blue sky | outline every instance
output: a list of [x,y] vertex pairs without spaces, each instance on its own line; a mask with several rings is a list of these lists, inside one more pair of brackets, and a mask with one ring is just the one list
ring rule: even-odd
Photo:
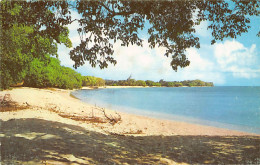
[[[117,61],[117,65],[111,65],[106,69],[101,70],[99,67],[93,68],[87,63],[83,66],[79,67],[76,71],[80,72],[83,75],[89,75],[99,77],[106,79],[121,80],[127,79],[131,74],[134,79],[159,81],[161,79],[168,81],[177,81],[199,79],[206,81],[213,82],[217,86],[260,86],[260,38],[256,36],[257,33],[260,29],[260,17],[251,17],[251,28],[248,33],[245,33],[235,39],[228,38],[223,41],[218,41],[215,45],[210,45],[211,37],[211,32],[207,28],[208,22],[203,22],[198,26],[196,28],[196,34],[200,39],[201,49],[191,48],[186,50],[187,57],[191,62],[190,66],[183,68],[179,68],[177,72],[173,71],[170,65],[171,58],[168,58],[164,56],[165,49],[156,47],[155,49],[149,49],[147,41],[147,33],[144,31],[140,32],[141,36],[144,38],[143,47],[134,46],[122,47],[120,42],[114,44],[114,57]],[[58,53],[61,64],[72,68],[74,62],[69,57],[69,49],[60,44]],[[69,26],[70,32],[70,38],[74,46],[78,45],[80,41],[76,30],[78,25],[73,24]],[[76,18],[80,16],[73,11],[73,17]]]

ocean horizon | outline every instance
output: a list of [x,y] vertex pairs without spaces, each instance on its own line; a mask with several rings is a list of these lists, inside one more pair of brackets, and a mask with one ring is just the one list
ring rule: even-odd
[[217,127],[222,128],[260,134],[260,86],[216,86],[214,87],[189,87],[185,88],[179,87],[161,87],[139,88],[110,88],[86,90],[81,90],[73,91],[72,94],[84,102],[101,107],[117,111],[135,114],[161,119],[172,120]]

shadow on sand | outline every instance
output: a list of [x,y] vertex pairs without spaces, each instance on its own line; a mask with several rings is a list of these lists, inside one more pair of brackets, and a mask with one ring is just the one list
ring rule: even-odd
[[157,136],[135,137],[129,136],[107,135],[85,130],[81,127],[38,119],[15,119],[7,121],[0,121],[0,125],[1,155],[0,159],[3,164],[58,164],[93,164],[165,164],[182,163],[203,164],[207,163],[214,164],[231,164],[255,164],[260,163],[260,138],[252,136],[229,137],[189,136]]

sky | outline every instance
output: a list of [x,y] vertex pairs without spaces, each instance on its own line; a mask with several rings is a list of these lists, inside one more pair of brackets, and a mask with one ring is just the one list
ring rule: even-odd
[[[186,50],[186,54],[191,63],[187,68],[179,68],[177,72],[173,71],[170,65],[171,58],[164,56],[165,49],[157,47],[153,49],[149,48],[147,40],[148,36],[145,31],[140,31],[140,35],[143,39],[143,47],[136,46],[122,47],[120,42],[114,43],[114,58],[118,61],[115,66],[111,64],[105,69],[101,69],[97,66],[96,68],[92,68],[88,62],[75,70],[83,75],[100,77],[104,79],[117,80],[126,80],[130,75],[137,80],[149,80],[158,81],[162,79],[166,81],[178,81],[199,79],[208,82],[213,82],[215,86],[260,86],[260,38],[256,36],[257,32],[260,31],[260,17],[251,17],[251,29],[249,29],[248,33],[244,33],[235,39],[228,38],[222,41],[218,41],[213,45],[211,45],[211,31],[207,29],[208,22],[206,21],[195,27],[196,31],[195,35],[199,37],[201,47],[200,49],[190,48]],[[73,68],[74,62],[70,59],[69,54],[70,49],[65,47],[64,45],[60,45],[58,49],[59,58],[61,62],[61,65]],[[74,23],[68,26],[71,34],[69,36],[72,42],[73,46],[77,46],[80,42],[77,30],[78,24]],[[81,17],[76,12],[72,12],[72,17],[77,18]]]

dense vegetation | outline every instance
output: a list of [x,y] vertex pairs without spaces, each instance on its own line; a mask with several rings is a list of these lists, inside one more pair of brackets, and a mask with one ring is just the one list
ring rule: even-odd
[[[57,51],[58,49],[57,44],[61,43],[68,47],[73,46],[68,36],[69,30],[65,27],[63,27],[57,23],[53,25],[54,27],[47,29],[48,26],[44,24],[40,26],[41,22],[38,22],[37,18],[37,14],[42,14],[43,19],[53,19],[50,17],[54,17],[54,13],[44,6],[36,12],[34,9],[29,7],[23,8],[26,2],[21,2],[1,1],[1,18],[2,22],[1,27],[1,44],[0,46],[1,50],[0,83],[0,89],[6,89],[13,85],[14,85],[23,81],[25,86],[36,87],[47,87],[71,88],[80,88],[82,84],[82,76],[71,68],[60,66],[60,62],[57,58],[58,56]],[[52,34],[55,30],[60,28],[59,34]],[[46,26],[45,30],[41,30],[41,26]],[[29,15],[30,20],[27,20]]]
[[213,86],[215,85],[211,82],[206,82],[199,80],[194,80],[176,81],[168,81],[160,80],[159,82],[155,82],[150,80],[142,81],[144,80],[136,80],[131,78],[131,76],[126,80],[121,80],[115,81],[117,80],[107,80],[105,81],[105,85],[112,86],[154,86],[161,87],[159,86],[172,87],[179,87],[186,86],[190,87],[199,86]]
[[[61,66],[57,60],[53,59],[58,57],[57,50],[59,44],[63,44],[68,47],[72,46],[69,36],[69,32],[68,25],[78,22],[79,28],[77,29],[81,43],[70,50],[70,58],[75,62],[74,67],[76,68],[88,62],[93,67],[98,66],[102,69],[107,67],[109,63],[116,64],[116,60],[113,57],[113,44],[119,41],[122,46],[134,45],[142,46],[142,40],[138,31],[144,29],[145,24],[149,22],[148,31],[148,43],[151,48],[160,47],[166,48],[165,56],[172,59],[170,64],[175,71],[180,67],[186,67],[191,62],[186,58],[185,49],[192,47],[200,48],[199,38],[195,34],[195,25],[199,25],[203,21],[208,21],[208,28],[212,30],[212,44],[227,37],[235,38],[248,30],[250,21],[249,16],[259,16],[259,10],[260,2],[256,0],[247,1],[243,0],[223,1],[213,1],[209,0],[201,1],[194,0],[186,1],[126,1],[122,0],[114,1],[87,1],[83,0],[69,1],[14,1],[2,0],[0,3],[0,17],[1,21],[0,34],[0,56],[0,89],[8,89],[11,85],[24,81],[25,85],[37,87],[46,87],[51,86],[63,88],[69,88],[80,87],[82,77],[71,69]],[[117,81],[114,85],[132,85],[136,84],[141,85],[158,86],[162,85],[160,82],[128,80],[130,81]],[[71,11],[79,13],[83,18],[76,19],[72,19],[71,15]],[[180,82],[169,82],[165,85],[172,86],[181,86]],[[188,85],[193,86],[201,82],[187,82]],[[103,84],[103,81],[98,80],[98,85]],[[88,81],[84,82],[87,86]],[[256,35],[260,36],[260,32]]]
[[67,67],[61,66],[59,60],[55,58],[50,57],[49,60],[45,61],[41,61],[38,59],[34,59],[31,63],[28,70],[27,69],[26,75],[24,79],[24,84],[25,86],[36,87],[55,87],[67,89],[80,88],[82,85],[82,81],[83,77],[78,73],[72,69]]
[[105,81],[104,79],[92,76],[85,76],[83,77],[82,86],[92,86],[90,87],[95,86],[105,86]]
[[190,87],[197,86],[214,86],[213,82],[206,82],[199,80],[191,80],[177,81],[169,82],[161,80],[159,82],[162,86],[173,87],[177,87],[186,86]]

